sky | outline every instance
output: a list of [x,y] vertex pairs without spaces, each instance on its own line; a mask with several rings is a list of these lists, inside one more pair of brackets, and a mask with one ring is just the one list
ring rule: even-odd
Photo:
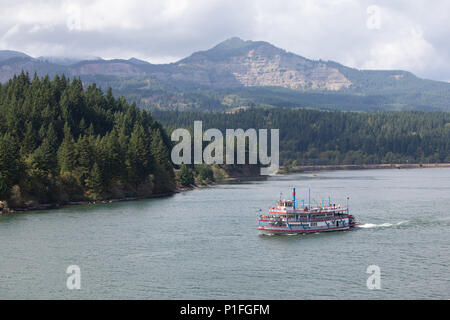
[[450,10],[450,1],[446,0],[326,0],[270,0],[130,0],[124,1],[100,0],[58,1],[54,0],[12,1],[0,0],[0,50],[17,50],[33,56],[58,56],[90,58],[94,57],[127,59],[134,57],[153,63],[166,63],[176,61],[200,50],[205,50],[231,37],[237,36],[245,40],[260,40],[269,42],[278,47],[311,59],[333,60],[348,66],[363,69],[397,69],[408,70],[423,78],[450,81],[450,24],[448,17]]

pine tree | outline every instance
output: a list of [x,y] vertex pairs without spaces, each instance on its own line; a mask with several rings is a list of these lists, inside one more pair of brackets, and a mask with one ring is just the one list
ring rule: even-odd
[[0,200],[5,199],[7,198],[9,190],[12,187],[7,183],[6,179],[0,171]]
[[93,149],[92,149],[87,135],[79,136],[79,137],[75,145],[75,153],[76,161],[75,165],[80,181],[80,183],[84,183],[89,174],[92,166],[93,160]]
[[6,198],[7,194],[14,184],[18,183],[21,177],[21,173],[24,167],[24,165],[18,156],[18,145],[15,139],[8,133],[0,137],[0,166],[1,186],[1,190],[0,199]]
[[53,123],[50,123],[48,127],[48,129],[45,138],[48,140],[51,152],[51,155],[55,157],[56,160],[56,155],[58,148],[58,136]]
[[162,136],[158,130],[153,130],[151,146],[151,152],[153,160],[153,167],[155,190],[157,192],[165,192],[172,191],[175,185],[174,181],[174,177],[173,168],[169,156],[168,151],[164,143]]
[[87,129],[86,123],[84,118],[82,118],[79,124],[79,132],[83,134],[87,133],[86,132],[86,128]]
[[209,166],[205,164],[201,164],[196,166],[196,169],[198,173],[198,176],[201,182],[204,183],[209,183],[213,181],[214,181],[214,174],[210,166]]
[[86,131],[87,135],[92,136],[96,135],[95,134],[95,132],[94,128],[93,123],[91,123]]
[[44,138],[42,144],[33,152],[32,156],[32,160],[31,164],[32,168],[41,170],[47,173],[55,173],[57,166],[57,161],[53,146],[48,138]]
[[146,180],[149,174],[150,174],[151,162],[148,139],[143,128],[140,124],[136,124],[131,134],[130,139],[128,145],[128,149],[126,157],[126,163],[128,174],[128,178],[136,185]]
[[58,150],[58,166],[61,173],[70,172],[74,169],[75,165],[75,142],[73,137],[71,134],[69,126],[66,121],[64,128],[64,138]]
[[122,177],[125,173],[125,160],[124,153],[119,142],[119,139],[116,130],[112,130],[103,140],[105,156],[105,171],[107,180],[111,180],[115,177]]
[[182,186],[186,186],[193,185],[195,182],[193,172],[186,164],[182,164],[180,170],[180,175],[179,177],[180,183]]
[[36,133],[34,129],[31,121],[27,121],[26,128],[23,139],[23,142],[20,149],[20,152],[22,156],[26,156],[33,152],[36,147]]
[[91,197],[96,200],[101,198],[104,191],[102,174],[98,164],[94,163],[92,170],[90,171],[85,183],[86,186],[90,192]]

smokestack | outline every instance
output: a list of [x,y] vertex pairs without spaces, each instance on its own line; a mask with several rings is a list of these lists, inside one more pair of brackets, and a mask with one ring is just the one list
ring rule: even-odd
[[296,209],[295,192],[295,188],[293,188],[293,209]]

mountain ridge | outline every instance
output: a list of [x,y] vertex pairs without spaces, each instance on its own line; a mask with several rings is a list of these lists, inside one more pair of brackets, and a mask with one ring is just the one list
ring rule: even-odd
[[[44,59],[34,58],[19,52],[10,52],[0,51],[0,82],[5,82],[23,70],[30,73],[37,72],[38,76],[48,75],[52,76],[63,73],[71,77],[81,77],[84,83],[95,83],[104,88],[111,86],[117,94],[123,95],[139,104],[162,109],[224,109],[241,105],[304,106],[327,108],[373,110],[382,109],[395,110],[410,109],[443,110],[449,111],[450,83],[418,78],[409,71],[397,70],[361,70],[349,67],[333,61],[313,60],[279,48],[265,41],[243,40],[237,37],[232,37],[207,50],[194,52],[189,56],[170,64],[153,64],[139,59],[81,60],[69,65],[63,58],[59,64]],[[315,96],[326,99],[326,103],[315,103]],[[270,102],[266,103],[260,96],[271,96]]]

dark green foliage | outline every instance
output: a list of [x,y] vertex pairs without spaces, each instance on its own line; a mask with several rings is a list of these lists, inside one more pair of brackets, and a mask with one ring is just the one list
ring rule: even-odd
[[75,146],[75,142],[73,136],[71,135],[70,128],[66,121],[64,128],[64,137],[58,151],[58,158],[59,168],[61,173],[66,172],[70,172],[74,169],[75,165],[75,154],[74,150]]
[[23,162],[19,159],[18,154],[18,145],[16,140],[13,136],[8,133],[2,135],[0,132],[0,198],[5,198],[7,194],[14,184],[18,183],[20,179],[22,174],[22,170],[24,166]]
[[43,170],[44,172],[49,173],[55,174],[57,166],[57,161],[56,152],[54,146],[49,138],[44,138],[42,144],[32,153],[31,158],[32,168],[37,169]]
[[204,164],[200,164],[202,165],[196,165],[196,170],[198,173],[198,178],[202,184],[203,183],[206,184],[211,182],[214,181],[214,175],[211,166]]
[[155,130],[152,135],[151,150],[153,157],[153,169],[155,173],[155,180],[154,188],[160,192],[168,192],[174,188],[174,175],[168,149],[160,132],[160,130]]
[[20,148],[21,154],[23,156],[31,153],[36,147],[36,134],[37,134],[34,129],[31,121],[29,121],[26,125],[26,130],[23,137],[22,144]]
[[232,114],[220,113],[185,112],[154,112],[154,117],[171,128],[180,127],[191,128],[195,120],[203,120],[203,130],[210,128],[218,128],[225,134],[225,129],[272,128],[280,128],[280,162],[291,165],[294,160],[298,165],[353,164],[394,163],[425,163],[450,162],[450,113],[438,112],[405,111],[399,112],[360,112],[320,111],[305,109],[286,109],[282,108],[262,109],[251,108],[245,111],[240,111]]
[[56,76],[53,81],[46,77],[39,79],[36,75],[31,82],[28,75],[22,73],[0,87],[0,200],[9,199],[14,185],[15,203],[23,203],[27,201],[50,202],[90,199],[99,199],[124,196],[145,196],[156,193],[172,191],[174,187],[174,179],[173,168],[168,156],[170,144],[166,134],[160,124],[154,121],[148,112],[138,110],[135,104],[129,105],[124,98],[114,98],[110,89],[106,95],[93,83],[85,91],[79,78],[70,82],[64,77]]
[[127,173],[130,181],[136,184],[142,183],[147,177],[150,171],[151,165],[150,149],[149,147],[150,145],[142,125],[136,124],[132,132],[129,140],[127,153],[126,158]]
[[104,191],[104,182],[101,171],[97,163],[94,163],[93,167],[89,173],[88,177],[85,182],[88,189],[89,193],[93,199],[99,199],[101,198]]
[[196,182],[195,181],[192,169],[187,166],[188,165],[182,164],[180,168],[179,180],[181,185],[184,186],[189,186],[194,184]]
[[0,198],[4,198],[7,197],[8,193],[10,187],[7,181],[3,175],[4,174],[0,173]]

